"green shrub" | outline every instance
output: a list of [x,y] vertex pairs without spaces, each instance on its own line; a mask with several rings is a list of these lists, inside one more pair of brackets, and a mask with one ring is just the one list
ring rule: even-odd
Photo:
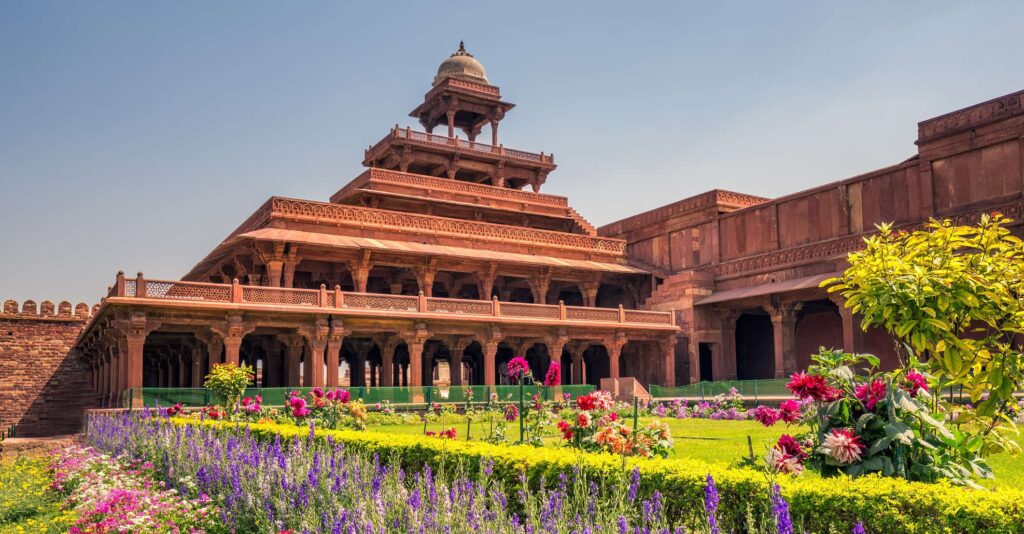
[[[1024,522],[1024,492],[1012,490],[970,490],[945,483],[927,484],[869,475],[856,479],[841,477],[822,479],[786,477],[778,480],[799,530],[811,532],[850,532],[856,521],[862,521],[869,533],[904,533],[1019,532]],[[559,473],[570,471],[577,465],[593,476],[608,475],[623,468],[623,458],[608,453],[580,453],[567,448],[553,449],[433,439],[416,436],[345,430],[316,430],[317,439],[331,439],[353,451],[398,458],[406,470],[419,471],[425,463],[436,471],[460,467],[474,473],[484,461],[493,461],[493,477],[499,477],[511,487],[524,471],[532,484],[557,480]],[[768,485],[761,472],[686,459],[644,460],[626,459],[627,468],[637,467],[641,473],[641,492],[649,495],[656,489],[663,494],[670,518],[695,526],[705,524],[703,498],[707,474],[714,476],[720,496],[719,519],[725,531],[743,531],[749,507],[766,508],[768,501]],[[248,427],[257,438],[272,440],[279,434],[284,442],[295,437],[307,438],[309,428],[288,425],[254,424]],[[242,431],[242,427],[228,423],[207,421],[202,423]],[[195,420],[175,419],[180,424],[195,424]]]

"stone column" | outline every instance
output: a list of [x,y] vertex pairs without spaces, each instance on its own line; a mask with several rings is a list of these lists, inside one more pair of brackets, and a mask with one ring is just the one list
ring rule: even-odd
[[492,386],[495,385],[496,377],[496,355],[500,342],[501,341],[491,341],[483,344],[484,372],[484,385]]
[[136,390],[131,398],[133,407],[142,407],[141,388],[143,384],[143,351],[145,342],[148,332],[142,331],[140,332],[132,332],[126,335],[125,342],[126,353],[125,364],[125,371],[126,382],[123,389],[127,389],[131,388]]
[[408,342],[407,343],[409,355],[408,384],[411,387],[421,386],[423,374],[423,351],[426,340],[417,340]]
[[742,312],[735,310],[720,311],[721,329],[721,339],[718,352],[713,352],[712,379],[717,380],[732,380],[737,378],[736,323]]
[[613,343],[606,346],[609,360],[609,377],[615,379],[619,378],[619,368],[622,346],[615,343]]
[[688,354],[689,364],[688,368],[689,372],[689,384],[697,384],[700,380],[700,375],[701,371],[700,366],[699,341],[695,335],[691,335],[688,339]]
[[178,358],[178,387],[185,387],[189,376],[188,369],[187,361],[183,353],[179,353]]
[[463,365],[462,361],[464,352],[463,348],[458,348],[449,350],[450,358],[450,379],[452,386],[463,386]]
[[238,364],[240,357],[240,347],[242,343],[242,337],[235,337],[229,336],[224,338],[224,363],[233,364]]
[[367,355],[369,348],[366,344],[361,342],[354,345],[355,351],[352,367],[352,375],[351,386],[366,386],[366,365]]
[[191,360],[192,362],[192,374],[191,383],[192,387],[201,387],[203,384],[203,370],[202,353],[197,347],[193,347]]
[[265,262],[267,285],[271,287],[281,287],[282,282],[283,264],[283,260],[277,259],[273,259]]
[[394,338],[390,338],[384,341],[378,342],[380,350],[382,364],[381,369],[381,386],[386,387],[394,386],[394,358],[395,350],[398,344],[398,340]]
[[855,353],[861,353],[864,349],[864,333],[862,329],[860,317],[855,315],[850,309],[845,307],[845,299],[838,295],[834,294],[830,297],[836,305],[841,319],[843,334],[843,348],[846,352]]
[[795,338],[795,329],[798,313],[802,305],[785,303],[770,307],[771,318],[773,329],[774,353],[774,378],[783,378],[796,370]]
[[208,358],[210,369],[215,364],[223,363],[222,355],[223,351],[223,342],[219,335],[214,334],[210,336],[209,342],[207,344]]
[[662,384],[665,387],[674,387],[676,374],[675,365],[675,349],[677,341],[674,333],[669,338],[660,342],[659,344],[662,360],[662,371],[663,375]]
[[583,346],[577,346],[574,348],[570,348],[570,352],[572,361],[572,384],[583,384],[585,380],[583,352],[585,350]]
[[305,361],[304,376],[305,385],[311,387],[325,387],[324,372],[324,356],[327,345],[327,340],[315,338],[309,340],[308,347],[307,357]]
[[326,361],[326,386],[331,387],[335,387],[339,386],[340,353],[342,349],[344,336],[343,330],[338,330],[338,325],[332,325],[332,329],[328,339]]
[[301,336],[295,335],[286,338],[286,360],[285,364],[288,387],[297,387],[301,385],[300,378],[301,357],[304,347],[304,341]]

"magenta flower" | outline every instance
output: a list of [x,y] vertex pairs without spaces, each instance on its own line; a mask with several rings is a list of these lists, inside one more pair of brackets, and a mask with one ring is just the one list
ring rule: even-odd
[[530,372],[529,365],[526,359],[521,356],[516,356],[507,363],[507,376],[509,380],[515,382],[529,375]]
[[560,362],[552,361],[550,364],[544,379],[544,385],[550,387],[560,385],[561,373]]

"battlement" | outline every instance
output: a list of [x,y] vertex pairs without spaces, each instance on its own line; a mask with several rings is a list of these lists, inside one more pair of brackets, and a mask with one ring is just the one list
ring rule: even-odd
[[81,302],[73,306],[69,301],[62,301],[56,305],[51,300],[44,300],[40,303],[30,299],[20,304],[16,300],[9,299],[4,301],[0,313],[0,319],[46,320],[69,321],[84,321],[90,318],[98,308],[98,304],[91,307]]

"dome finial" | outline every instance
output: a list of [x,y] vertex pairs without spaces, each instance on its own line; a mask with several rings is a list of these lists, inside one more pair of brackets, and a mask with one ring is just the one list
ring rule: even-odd
[[464,45],[464,41],[460,40],[459,49],[451,57],[460,56],[464,56],[473,57],[473,55],[467,52]]

